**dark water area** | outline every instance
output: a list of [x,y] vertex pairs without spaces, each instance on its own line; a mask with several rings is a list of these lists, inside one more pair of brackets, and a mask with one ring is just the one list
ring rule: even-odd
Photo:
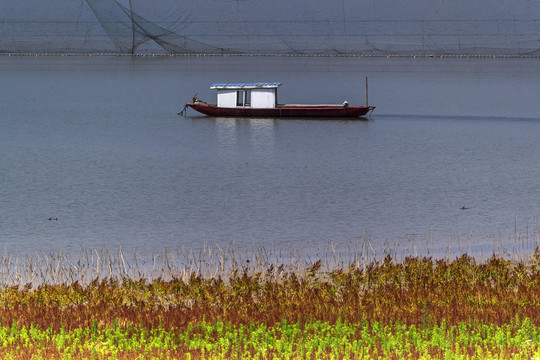
[[[540,117],[537,97],[540,92],[540,63],[534,59],[514,59],[215,57],[5,57],[0,57],[0,243],[6,251],[24,254],[40,251],[77,251],[80,247],[102,246],[146,253],[185,248],[199,249],[204,243],[247,249],[260,246],[270,249],[321,249],[333,244],[340,248],[367,246],[377,253],[453,255],[458,253],[485,254],[502,247],[511,253],[534,249],[539,239],[537,220],[540,210]],[[304,120],[211,118],[198,115],[191,109],[184,118],[176,115],[196,92],[201,99],[214,103],[216,95],[208,87],[215,82],[282,81],[278,100],[283,103],[336,103],[365,104],[365,76],[369,78],[369,103],[378,107],[369,120]]]

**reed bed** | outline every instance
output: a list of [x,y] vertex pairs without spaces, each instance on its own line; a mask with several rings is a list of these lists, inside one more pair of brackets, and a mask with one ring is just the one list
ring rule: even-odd
[[540,244],[540,231],[536,225],[530,234],[528,226],[522,235],[516,225],[513,239],[504,242],[510,244],[510,248],[504,247],[501,238],[485,248],[464,248],[461,243],[467,243],[470,239],[458,238],[446,248],[434,249],[432,234],[427,234],[424,241],[416,242],[412,249],[401,250],[385,241],[383,247],[375,247],[366,233],[351,244],[339,244],[329,243],[325,246],[313,249],[292,248],[287,250],[279,249],[270,249],[253,244],[249,249],[238,249],[232,243],[225,247],[203,241],[199,249],[183,249],[172,250],[166,249],[159,253],[125,253],[121,247],[115,250],[104,248],[81,248],[78,252],[68,251],[59,251],[55,253],[36,253],[21,255],[7,253],[6,248],[0,256],[0,286],[24,286],[30,283],[33,287],[43,284],[59,285],[77,282],[84,286],[97,279],[133,280],[144,279],[151,281],[157,279],[167,280],[180,279],[187,281],[193,274],[206,278],[220,278],[226,280],[235,272],[247,269],[250,274],[261,273],[264,277],[265,270],[273,266],[280,266],[287,272],[301,276],[316,262],[320,262],[320,273],[329,272],[353,266],[360,269],[390,256],[393,262],[402,262],[409,257],[430,257],[448,260],[464,253],[472,253],[477,261],[485,261],[494,255],[515,262],[528,262]]
[[264,273],[271,266],[280,266],[288,272],[293,272],[300,276],[314,263],[320,259],[321,270],[327,272],[353,264],[358,267],[364,267],[378,256],[370,241],[367,240],[360,244],[343,248],[331,243],[320,249],[309,251],[297,248],[286,251],[273,249],[269,250],[261,246],[254,246],[241,252],[231,244],[224,248],[204,242],[200,249],[181,249],[173,251],[167,249],[157,254],[133,253],[127,254],[120,248],[114,251],[106,248],[96,248],[80,249],[78,253],[61,251],[54,253],[36,253],[28,255],[11,255],[5,250],[0,259],[0,286],[23,286],[30,283],[33,287],[42,284],[59,285],[77,282],[85,286],[96,279],[132,280],[145,279],[151,281],[157,279],[167,280],[180,279],[187,281],[193,274],[206,278],[215,278],[228,279],[233,273],[246,269],[251,273]]
[[77,257],[62,253],[21,258],[4,255],[0,268],[2,273],[0,291],[0,357],[18,359],[276,359],[384,359],[540,358],[540,249],[518,260],[494,254],[483,262],[464,254],[452,259],[415,255],[396,260],[390,253],[375,259],[375,252],[366,242],[359,251],[341,252],[332,247],[325,253],[313,254],[266,252],[263,248],[242,257],[234,249],[179,252],[165,251],[157,257],[127,256],[122,252],[92,249],[81,252]]

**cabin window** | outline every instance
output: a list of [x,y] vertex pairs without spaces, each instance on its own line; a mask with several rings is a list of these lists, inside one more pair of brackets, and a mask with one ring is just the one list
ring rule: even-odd
[[237,106],[250,106],[251,102],[251,90],[238,90],[236,91],[237,95]]

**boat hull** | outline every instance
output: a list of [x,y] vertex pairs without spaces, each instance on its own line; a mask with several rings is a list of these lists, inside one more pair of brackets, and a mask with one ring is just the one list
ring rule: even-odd
[[298,117],[324,117],[328,118],[341,117],[360,117],[365,115],[376,107],[372,106],[350,106],[346,107],[339,105],[332,105],[294,106],[285,105],[272,108],[229,108],[219,107],[215,105],[202,103],[189,103],[186,105],[205,115],[219,117],[255,117],[260,118],[265,117],[278,118],[283,117],[287,118]]

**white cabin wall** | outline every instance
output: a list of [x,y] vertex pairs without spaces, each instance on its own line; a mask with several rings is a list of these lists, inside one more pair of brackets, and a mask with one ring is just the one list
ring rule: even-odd
[[251,93],[251,108],[272,108],[276,106],[275,89],[253,89]]
[[221,107],[230,108],[236,107],[236,90],[219,90],[217,96],[217,106]]

